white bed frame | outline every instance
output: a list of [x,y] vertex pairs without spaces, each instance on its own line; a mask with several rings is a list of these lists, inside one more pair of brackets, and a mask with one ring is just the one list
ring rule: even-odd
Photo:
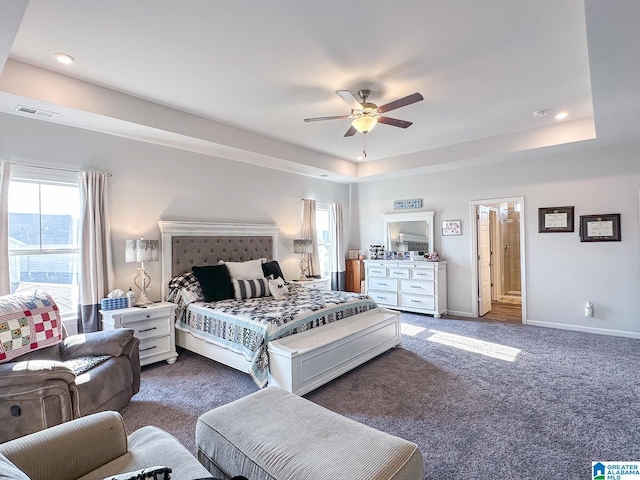
[[[343,320],[270,342],[268,348],[270,363],[269,384],[279,386],[290,392],[302,395],[320,386],[401,343],[400,313],[389,309],[378,308]],[[167,294],[167,285],[172,276],[185,271],[174,271],[173,246],[174,237],[253,237],[271,237],[272,259],[278,259],[277,252],[279,227],[274,224],[241,224],[201,222],[158,221],[162,237],[162,294],[164,299]],[[211,342],[204,337],[176,328],[176,345],[249,374],[249,363],[243,355]],[[213,259],[212,263],[216,264],[218,259]]]

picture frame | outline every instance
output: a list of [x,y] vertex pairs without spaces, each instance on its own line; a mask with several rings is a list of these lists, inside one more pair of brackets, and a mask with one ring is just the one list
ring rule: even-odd
[[538,232],[541,233],[574,232],[574,206],[564,206],[560,207],[556,207],[538,208]]
[[441,220],[442,232],[442,236],[451,236],[462,235],[462,220]]
[[358,259],[359,257],[359,250],[357,249],[349,249],[347,258],[350,259]]
[[580,230],[579,234],[581,243],[582,242],[621,241],[620,214],[616,214],[580,215]]

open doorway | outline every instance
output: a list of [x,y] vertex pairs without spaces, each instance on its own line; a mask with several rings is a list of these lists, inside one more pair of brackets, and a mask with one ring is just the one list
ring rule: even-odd
[[473,303],[475,316],[509,322],[526,323],[525,269],[524,244],[524,197],[508,197],[471,202],[473,233],[472,237],[473,249],[473,258],[477,260],[474,270],[474,296]]

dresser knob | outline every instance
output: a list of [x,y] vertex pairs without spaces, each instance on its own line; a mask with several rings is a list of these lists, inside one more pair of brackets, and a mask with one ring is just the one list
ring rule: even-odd
[[146,318],[150,318],[150,317],[149,313],[146,317]]

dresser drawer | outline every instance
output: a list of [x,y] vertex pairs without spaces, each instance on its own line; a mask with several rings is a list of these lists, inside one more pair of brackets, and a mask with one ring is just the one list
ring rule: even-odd
[[433,269],[428,269],[420,268],[418,269],[411,269],[410,276],[410,278],[420,279],[427,280],[434,280],[435,278],[435,273]]
[[421,295],[399,294],[399,306],[418,308],[430,310],[434,310],[435,306],[435,297],[426,295]]
[[165,336],[163,337],[153,338],[140,341],[139,349],[141,361],[146,358],[156,355],[166,353],[171,351],[171,347],[170,336]]
[[393,292],[369,291],[368,295],[376,301],[377,303],[382,304],[393,305],[397,305],[397,294]]
[[152,337],[170,335],[171,321],[170,317],[162,317],[164,318],[151,319],[137,322],[127,327],[134,329],[134,336],[141,340]]
[[432,281],[405,280],[404,280],[400,280],[400,291],[404,293],[411,293],[433,295],[435,291],[434,284]]
[[406,266],[409,268],[429,269],[433,270],[434,268],[434,263],[430,262],[421,261],[419,262],[415,262],[405,261]]
[[410,278],[410,270],[407,268],[395,267],[391,267],[393,268],[389,268],[388,275],[391,278],[401,278],[406,279]]
[[382,266],[372,266],[367,268],[367,275],[370,276],[386,277],[387,275],[387,268]]
[[389,278],[369,278],[368,283],[368,288],[371,289],[391,291],[397,291],[398,284],[397,280]]
[[132,313],[126,313],[122,314],[121,319],[121,323],[123,327],[132,328],[127,324],[135,323],[143,321],[155,319],[170,318],[171,314],[170,309],[147,309],[141,308],[137,311]]

